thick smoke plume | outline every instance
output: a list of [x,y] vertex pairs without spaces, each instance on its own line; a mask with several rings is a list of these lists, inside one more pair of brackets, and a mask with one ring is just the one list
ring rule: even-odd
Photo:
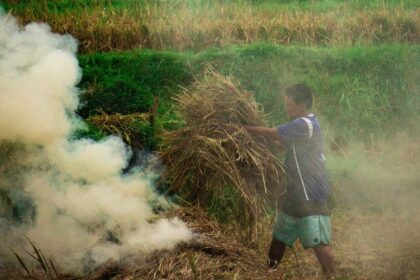
[[[4,219],[0,219],[3,248],[19,246],[18,240],[24,235],[35,241],[45,254],[54,259],[63,270],[74,272],[88,264],[91,268],[111,260],[119,260],[128,256],[142,256],[153,250],[173,247],[176,243],[188,240],[191,236],[189,229],[179,220],[161,219],[152,223],[154,217],[150,202],[159,201],[144,173],[133,173],[123,176],[121,170],[125,167],[131,152],[119,138],[109,137],[99,142],[88,140],[71,140],[71,135],[82,123],[74,113],[79,104],[77,84],[82,75],[76,58],[77,42],[71,36],[54,34],[46,24],[31,23],[21,28],[12,16],[0,15],[0,143],[18,143],[24,148],[17,160],[23,166],[17,173],[22,184],[21,191],[31,199],[33,217],[25,223],[17,224],[6,223]],[[9,187],[9,195],[14,193],[13,187]],[[1,183],[8,179],[0,178]]]

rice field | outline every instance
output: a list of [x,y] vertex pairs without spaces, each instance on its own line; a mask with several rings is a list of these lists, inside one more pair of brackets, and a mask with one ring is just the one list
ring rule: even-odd
[[5,1],[12,15],[17,16],[22,24],[37,21],[48,22],[54,31],[63,34],[69,33],[78,39],[80,52],[85,53],[140,49],[202,50],[212,47],[224,47],[232,45],[260,42],[288,45],[327,46],[348,46],[402,43],[418,44],[420,39],[420,9],[416,1],[369,1],[370,4],[360,1],[306,1],[302,4],[298,1],[255,1],[193,1],[189,0],[173,1],[76,1],[47,1],[32,1],[22,4]]
[[[420,5],[414,0],[337,1],[212,0],[76,0],[34,1],[0,0],[0,5],[21,23],[46,22],[54,32],[73,35],[79,42],[78,59],[84,74],[79,84],[81,104],[78,113],[87,125],[71,137],[99,141],[108,135],[118,135],[129,146],[159,155],[164,167],[155,188],[178,206],[169,210],[155,209],[156,217],[180,217],[194,232],[193,241],[176,245],[175,250],[157,250],[134,261],[112,260],[82,275],[64,274],[58,260],[50,259],[48,253],[30,240],[25,251],[17,253],[0,246],[0,279],[209,279],[323,279],[321,268],[312,252],[304,250],[299,242],[287,251],[279,270],[271,273],[266,268],[266,256],[279,204],[276,198],[283,190],[282,151],[261,139],[253,139],[242,130],[226,131],[225,122],[274,126],[286,120],[281,92],[290,83],[300,81],[308,83],[316,91],[315,108],[323,126],[327,170],[333,193],[329,200],[333,230],[332,248],[338,265],[337,279],[418,279],[420,255],[418,206],[420,201],[419,146],[420,66]],[[21,174],[27,167],[24,155],[26,147],[19,142],[0,141],[0,229],[17,226],[14,222],[28,225],[34,221],[36,212],[27,193],[15,198],[24,185]]]

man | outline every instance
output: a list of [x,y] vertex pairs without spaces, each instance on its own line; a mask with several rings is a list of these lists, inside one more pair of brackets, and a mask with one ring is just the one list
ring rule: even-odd
[[286,157],[285,162],[287,177],[287,190],[282,207],[274,228],[272,242],[269,250],[268,261],[270,269],[275,269],[283,256],[286,246],[291,247],[298,237],[304,248],[313,248],[318,259],[327,277],[333,274],[335,270],[333,257],[329,245],[331,241],[331,228],[326,201],[329,193],[329,188],[325,174],[320,125],[316,117],[310,112],[313,101],[312,89],[303,84],[296,84],[286,89],[285,108],[292,121],[274,128],[254,126],[243,126],[250,134],[262,136],[280,141],[286,149]]

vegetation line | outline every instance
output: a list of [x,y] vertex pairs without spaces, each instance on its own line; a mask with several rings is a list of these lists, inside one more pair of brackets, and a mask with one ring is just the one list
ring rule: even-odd
[[54,32],[71,34],[79,40],[81,52],[129,50],[138,48],[184,50],[202,50],[212,46],[219,47],[235,44],[258,42],[266,42],[285,45],[338,46],[371,45],[386,43],[420,43],[420,8],[411,3],[408,10],[404,1],[395,1],[388,5],[379,5],[379,1],[370,4],[362,4],[358,1],[308,1],[301,5],[291,0],[289,4],[277,4],[273,1],[232,1],[228,4],[223,1],[192,1],[186,0],[172,1],[63,1],[30,1],[24,5],[10,3],[5,5],[22,23],[37,22],[46,22],[51,25]]

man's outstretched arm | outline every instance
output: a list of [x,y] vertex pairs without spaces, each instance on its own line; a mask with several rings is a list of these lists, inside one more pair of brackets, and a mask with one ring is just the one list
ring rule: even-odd
[[262,136],[266,138],[271,140],[281,142],[279,143],[283,144],[280,137],[277,131],[277,128],[272,128],[257,126],[243,125],[242,127],[246,129],[249,134],[256,136]]

